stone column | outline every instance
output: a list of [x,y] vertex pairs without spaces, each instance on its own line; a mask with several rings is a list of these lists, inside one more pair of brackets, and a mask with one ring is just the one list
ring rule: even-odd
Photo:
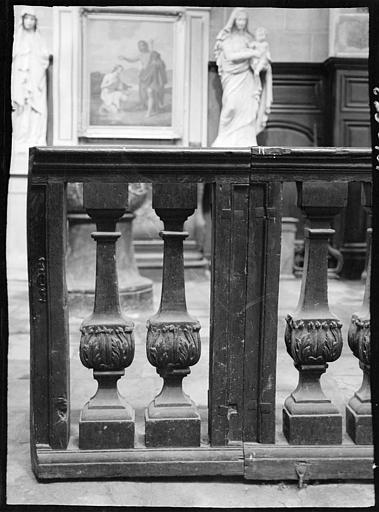
[[298,183],[298,204],[307,216],[307,227],[305,227],[305,259],[299,303],[294,313],[286,318],[287,324],[285,334],[286,349],[293,359],[295,366],[299,372],[299,382],[297,387],[286,400],[283,409],[283,433],[290,444],[338,444],[342,442],[342,416],[333,403],[325,395],[320,384],[320,377],[327,370],[328,363],[338,359],[342,350],[341,322],[329,311],[327,292],[327,273],[328,239],[335,231],[329,228],[333,218],[346,203],[347,185],[343,183],[314,183]]
[[168,446],[200,446],[200,417],[196,405],[182,389],[182,379],[190,373],[189,367],[197,363],[200,357],[200,323],[188,314],[186,306],[183,255],[183,241],[189,234],[183,231],[183,223],[194,212],[197,202],[197,193],[196,184],[182,185],[153,185],[153,208],[164,223],[164,230],[159,233],[164,241],[164,253],[161,302],[157,313],[147,321],[147,357],[164,381],[162,390],[149,405],[145,412],[145,442],[147,447]]
[[81,324],[80,359],[84,366],[93,370],[94,377],[98,382],[98,391],[86,404],[81,412],[79,423],[79,448],[84,449],[117,449],[134,447],[134,411],[118,392],[117,380],[124,375],[126,369],[132,362],[134,355],[133,323],[122,316],[120,306],[115,254],[115,243],[120,236],[120,232],[115,232],[116,221],[124,214],[128,196],[128,184],[83,184],[84,205],[88,214],[96,223],[97,231],[90,236],[97,242],[96,259],[96,279],[94,312]]
[[[372,229],[368,228],[368,254],[367,273],[364,297],[360,310],[353,314],[348,333],[348,344],[353,353],[359,360],[359,365],[363,372],[363,378],[361,386],[349,401],[346,407],[346,428],[349,435],[356,444],[372,444],[372,426],[371,403],[370,380],[370,291],[371,265],[371,239]],[[372,199],[371,194],[371,184],[367,183],[362,186],[362,204],[371,216]]]

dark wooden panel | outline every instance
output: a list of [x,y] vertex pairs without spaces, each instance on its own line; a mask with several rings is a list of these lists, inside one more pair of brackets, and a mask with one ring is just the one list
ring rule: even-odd
[[370,146],[371,142],[371,129],[369,119],[368,117],[367,120],[368,121],[343,119],[342,123],[344,132],[343,138],[347,145],[353,147],[366,147]]
[[70,386],[69,373],[69,337],[68,314],[68,304],[65,273],[66,233],[67,228],[65,184],[48,184],[47,191],[47,222],[48,242],[47,292],[49,312],[49,387],[50,391],[49,402],[49,436],[51,448],[66,448],[69,440],[70,430],[69,403]]
[[258,442],[263,443],[275,443],[275,409],[276,375],[277,327],[278,304],[281,242],[281,188],[279,183],[266,184],[265,211],[265,235],[263,247],[265,262],[262,277],[262,295],[264,299],[261,318],[260,357],[260,383],[258,411],[259,411],[258,424]]
[[264,136],[260,141],[261,144],[267,146],[278,146],[299,147],[314,146],[314,134],[317,133],[317,128],[313,132],[306,126],[296,123],[296,124],[288,122],[284,125],[279,121],[274,120],[269,122],[265,131]]
[[369,113],[368,88],[368,78],[367,73],[361,73],[350,71],[346,71],[346,75],[341,73],[342,84],[341,97],[341,107],[342,111],[357,109],[364,112]]
[[230,300],[229,305],[230,330],[231,336],[228,342],[229,359],[228,364],[229,368],[228,413],[228,442],[237,441],[242,441],[243,436],[244,380],[243,366],[245,343],[246,289],[246,276],[248,241],[248,217],[249,185],[232,185],[232,219],[228,242],[230,246],[231,258],[229,289]]
[[230,239],[231,217],[231,185],[216,183],[212,191],[212,252],[210,330],[210,355],[208,409],[209,427],[208,425],[209,438],[212,446],[227,445],[228,421],[227,415],[228,391],[228,340],[230,336],[229,327],[229,271],[231,258],[230,247],[227,243]]
[[272,108],[274,112],[277,109],[308,110],[320,110],[321,107],[320,102],[320,91],[322,87],[322,82],[320,78],[316,77],[312,77],[306,78],[304,71],[301,76],[274,76],[273,83],[274,103]]
[[279,282],[280,247],[281,239],[280,184],[252,184],[250,190],[249,219],[249,249],[247,277],[247,291],[244,372],[245,415],[244,420],[244,441],[254,440],[263,443],[275,443],[275,403],[276,361],[277,331],[277,302]]
[[245,333],[244,378],[244,441],[258,441],[259,434],[258,428],[260,389],[260,343],[262,336],[262,306],[264,299],[262,293],[262,274],[264,270],[265,206],[265,192],[266,184],[256,184],[251,187],[250,191],[249,214],[249,234],[250,240],[249,247],[247,273],[246,322]]
[[212,260],[211,334],[210,409],[209,432],[212,445],[227,444],[234,441],[242,441],[243,403],[243,360],[244,356],[246,284],[247,236],[248,216],[248,197],[249,191],[247,185],[215,185],[213,219],[214,227]]

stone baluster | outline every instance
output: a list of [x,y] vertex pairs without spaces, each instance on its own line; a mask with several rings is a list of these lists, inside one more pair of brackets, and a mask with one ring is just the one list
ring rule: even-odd
[[342,416],[333,403],[325,395],[320,384],[320,377],[327,370],[328,363],[338,359],[342,350],[341,322],[329,311],[327,291],[327,275],[328,239],[334,232],[330,227],[332,219],[346,203],[347,191],[347,183],[330,183],[310,182],[298,184],[298,205],[307,216],[307,227],[305,227],[305,258],[299,303],[294,313],[286,318],[285,340],[288,353],[290,354],[299,373],[299,381],[297,387],[286,400],[283,409],[283,433],[290,444],[338,444],[342,442]]
[[125,374],[125,368],[131,364],[134,354],[133,323],[122,316],[120,308],[115,253],[115,244],[121,233],[115,231],[116,222],[124,214],[128,196],[128,184],[86,184],[83,191],[84,205],[88,214],[96,224],[97,231],[91,235],[96,242],[96,279],[94,312],[81,324],[80,358],[84,366],[93,370],[93,374],[98,383],[98,391],[86,404],[81,412],[79,424],[79,448],[84,449],[106,449],[129,448],[134,446],[134,411],[118,392],[117,381]]
[[[371,267],[371,240],[372,228],[368,229],[367,245],[368,257],[366,282],[363,302],[361,307],[357,312],[352,315],[351,321],[348,333],[348,344],[353,353],[359,360],[359,365],[363,372],[363,378],[361,386],[349,401],[346,407],[346,428],[349,435],[356,444],[372,444],[372,438],[371,393],[370,390],[370,289]],[[371,216],[372,199],[371,196],[371,184],[365,183],[362,188],[362,204]]]
[[184,222],[194,212],[197,202],[197,190],[195,184],[177,184],[164,185],[158,184],[153,186],[153,207],[164,224],[164,230],[159,233],[164,242],[164,252],[161,303],[158,312],[147,321],[147,342],[146,349],[149,362],[154,366],[164,382],[161,391],[149,405],[145,412],[145,442],[147,447],[168,446],[200,446],[200,418],[196,405],[182,389],[182,379],[190,373],[189,367],[197,363],[200,357],[200,323],[187,313],[185,294],[183,252],[183,241],[189,234],[182,230]]

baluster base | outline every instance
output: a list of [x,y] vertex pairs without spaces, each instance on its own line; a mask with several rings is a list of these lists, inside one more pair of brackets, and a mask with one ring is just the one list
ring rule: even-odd
[[145,443],[146,447],[193,447],[200,446],[200,429],[201,423],[199,414],[193,418],[162,418],[158,419],[149,417],[148,409],[145,412]]
[[124,399],[117,389],[117,380],[124,375],[125,371],[114,371],[106,372],[94,371],[94,378],[98,380],[99,386],[95,396],[90,399],[85,405],[81,412],[79,422],[79,448],[91,450],[102,449],[125,449],[134,447],[135,421],[135,413],[133,409]]
[[289,444],[300,445],[317,445],[342,444],[342,415],[338,413],[332,414],[311,414],[307,415],[301,414],[293,414],[283,407],[283,433]]
[[181,369],[171,369],[167,371],[159,371],[160,375],[164,378],[164,384],[161,392],[150,404],[145,412],[145,443],[147,447],[181,447],[200,446],[200,432],[201,420],[196,405],[182,389],[182,379],[191,371],[187,368]]
[[320,375],[325,372],[328,364],[312,365],[300,365],[295,365],[299,371],[299,382],[297,387],[285,401],[283,411],[283,432],[289,444],[304,445],[317,445],[338,444],[342,444],[342,416],[336,407],[325,395],[320,384]]
[[[359,400],[354,396],[346,407],[346,430],[349,435],[355,444],[372,444],[372,419],[371,414],[365,414],[359,413],[354,409],[356,405],[355,400]],[[367,409],[371,410],[371,404],[368,405]]]
[[355,444],[362,445],[373,444],[372,427],[371,402],[362,401],[356,392],[355,394],[350,400],[346,408],[346,430],[349,435]]

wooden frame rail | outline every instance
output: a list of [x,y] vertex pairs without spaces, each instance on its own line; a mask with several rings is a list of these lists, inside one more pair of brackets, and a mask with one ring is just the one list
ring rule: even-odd
[[[361,446],[345,440],[337,446],[275,444],[275,385],[281,213],[280,184],[286,181],[302,183],[302,201],[306,203],[305,184],[324,182],[371,182],[372,158],[369,149],[309,148],[290,149],[261,147],[243,150],[209,149],[140,149],[117,147],[49,147],[31,149],[28,192],[28,253],[31,335],[31,446],[33,469],[39,479],[223,475],[239,475],[251,480],[273,480],[372,479],[372,446]],[[150,182],[154,184],[212,183],[213,244],[208,422],[209,443],[197,447],[101,449],[79,449],[70,433],[68,308],[64,263],[66,242],[65,187],[68,182],[123,184],[131,182]]]

